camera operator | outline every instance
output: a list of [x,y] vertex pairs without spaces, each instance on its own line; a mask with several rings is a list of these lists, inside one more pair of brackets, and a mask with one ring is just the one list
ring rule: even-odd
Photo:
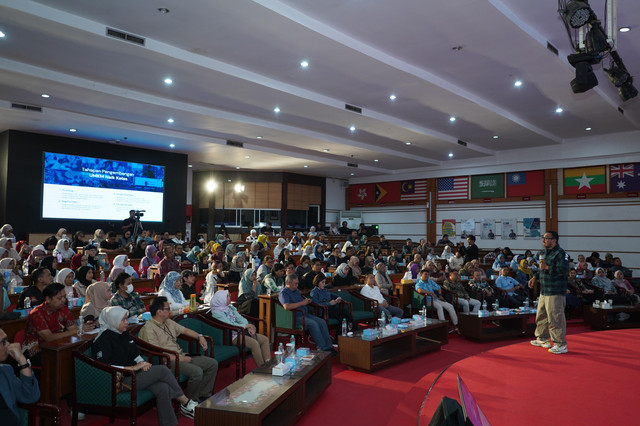
[[133,240],[135,241],[138,235],[143,228],[141,222],[140,224],[140,219],[143,215],[142,211],[134,210],[130,210],[129,213],[130,217],[122,221],[122,229],[123,235],[129,229],[132,233]]

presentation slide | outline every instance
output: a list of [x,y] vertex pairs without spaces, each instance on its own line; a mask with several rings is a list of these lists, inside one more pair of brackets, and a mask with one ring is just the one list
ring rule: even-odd
[[60,219],[119,220],[129,217],[129,210],[146,210],[141,221],[162,222],[163,216],[164,167],[160,166],[79,156],[45,152],[44,157],[42,217]]

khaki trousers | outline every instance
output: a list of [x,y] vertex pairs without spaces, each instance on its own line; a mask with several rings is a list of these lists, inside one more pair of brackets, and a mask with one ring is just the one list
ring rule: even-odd
[[535,336],[540,340],[546,340],[550,339],[554,344],[561,345],[566,345],[566,322],[565,313],[566,299],[565,295],[554,295],[548,296],[540,295],[537,308]]

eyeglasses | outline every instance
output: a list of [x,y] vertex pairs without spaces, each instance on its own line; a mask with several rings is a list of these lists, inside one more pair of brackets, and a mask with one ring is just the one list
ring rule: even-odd
[[168,311],[172,310],[171,309],[170,307],[161,307],[163,308],[159,308],[159,310]]
[[553,237],[542,237],[543,240],[555,240],[555,238]]

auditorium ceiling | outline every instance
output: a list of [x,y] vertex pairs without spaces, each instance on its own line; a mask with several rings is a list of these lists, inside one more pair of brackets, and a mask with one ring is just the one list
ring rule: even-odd
[[[593,66],[600,85],[584,93],[574,94],[569,86],[576,72],[566,59],[573,50],[554,1],[506,0],[282,0],[112,0],[108,1],[48,0],[0,0],[0,91],[0,131],[15,129],[188,154],[193,170],[228,169],[284,171],[340,178],[392,177],[396,174],[453,168],[464,164],[491,165],[510,160],[515,166],[536,149],[551,154],[557,147],[581,139],[640,131],[640,98],[622,101],[602,69],[610,67],[608,58]],[[616,48],[630,73],[640,75],[640,4],[635,0],[619,0],[616,28],[629,27],[630,32],[615,31]],[[605,0],[590,1],[597,16],[605,19]],[[15,107],[11,104],[39,107],[41,112]]]

